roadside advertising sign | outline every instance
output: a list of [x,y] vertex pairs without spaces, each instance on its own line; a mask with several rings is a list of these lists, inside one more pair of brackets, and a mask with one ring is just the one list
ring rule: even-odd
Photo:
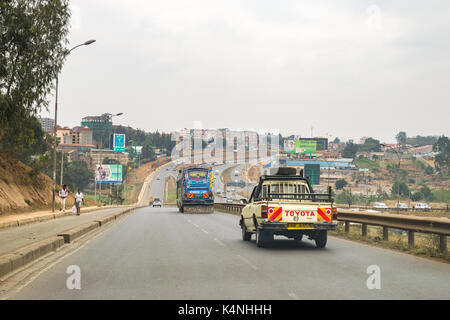
[[315,154],[317,149],[317,141],[311,140],[285,140],[284,143],[284,152],[290,154]]
[[105,164],[101,165],[96,165],[95,172],[95,179],[97,183],[122,183],[123,180],[122,175],[122,165],[118,164]]

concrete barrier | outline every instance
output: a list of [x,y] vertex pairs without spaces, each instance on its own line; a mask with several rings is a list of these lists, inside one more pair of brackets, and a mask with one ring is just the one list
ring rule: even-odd
[[100,223],[98,221],[94,221],[92,222],[86,223],[77,227],[68,230],[58,234],[58,236],[63,237],[64,241],[64,243],[69,243],[87,233],[99,227],[100,227]]
[[63,245],[64,241],[62,237],[55,236],[48,238],[16,250],[14,252],[10,253],[0,256],[0,277],[1,277],[24,266],[37,259],[57,249]]
[[106,224],[111,221],[116,219],[116,216],[114,215],[112,215],[110,216],[96,220],[94,221],[97,222],[98,222],[100,227]]

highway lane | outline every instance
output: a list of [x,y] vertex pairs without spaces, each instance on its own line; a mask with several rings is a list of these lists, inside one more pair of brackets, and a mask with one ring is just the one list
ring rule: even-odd
[[[143,208],[93,239],[82,248],[50,268],[12,298],[17,299],[328,299],[450,299],[450,265],[336,238],[330,238],[326,249],[316,249],[312,241],[304,240],[299,244],[279,237],[271,248],[257,248],[253,240],[249,242],[241,241],[237,216],[216,212],[212,214],[179,214],[177,208]],[[66,268],[71,265],[78,265],[81,270],[81,290],[66,289]],[[381,290],[369,290],[365,284],[369,276],[366,272],[369,265],[378,265],[381,271]]]

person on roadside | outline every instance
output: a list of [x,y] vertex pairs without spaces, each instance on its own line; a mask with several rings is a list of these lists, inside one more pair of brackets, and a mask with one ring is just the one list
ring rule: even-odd
[[83,194],[80,189],[78,189],[76,194],[75,195],[75,205],[77,212],[78,217],[80,214],[80,209],[82,204],[84,204],[84,201]]
[[68,189],[66,185],[64,184],[63,183],[61,190],[59,191],[59,195],[61,202],[61,206],[60,211],[63,210],[61,211],[65,212],[65,208],[66,198],[67,198],[69,193],[68,194]]

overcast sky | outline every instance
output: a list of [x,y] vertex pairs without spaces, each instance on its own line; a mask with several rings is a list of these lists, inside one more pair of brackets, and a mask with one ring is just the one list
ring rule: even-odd
[[[398,131],[406,131],[409,135],[450,135],[450,1],[372,1],[228,0],[215,1],[157,0],[71,0],[72,22],[70,47],[92,38],[98,41],[87,47],[80,47],[69,56],[61,74],[58,122],[63,125],[74,126],[79,124],[83,116],[122,112],[123,116],[114,118],[114,123],[147,130],[169,131],[194,126],[194,121],[201,121],[204,128],[261,129],[279,129],[283,135],[299,134],[305,137],[316,136],[338,137],[345,140],[369,135],[390,143]],[[49,110],[53,118],[53,99]]]

